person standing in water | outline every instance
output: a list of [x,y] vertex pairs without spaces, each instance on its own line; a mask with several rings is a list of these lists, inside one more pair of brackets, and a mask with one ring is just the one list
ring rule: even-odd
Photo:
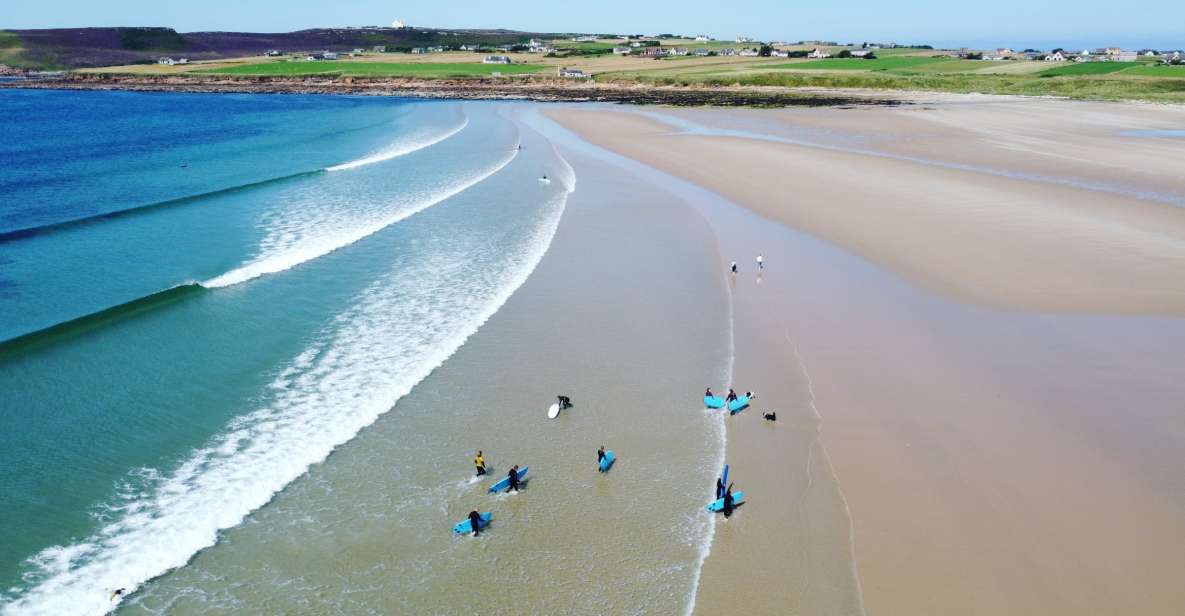
[[474,459],[474,463],[476,468],[476,475],[479,477],[486,474],[486,465],[484,459],[483,454],[480,449]]
[[597,455],[598,465],[604,460],[605,456],[605,449],[603,445],[597,450]]
[[472,534],[475,538],[479,535],[481,522],[481,517],[478,511],[474,510],[467,515],[471,524]]
[[566,410],[572,406],[571,401],[569,397],[564,395],[558,395],[557,400],[560,410]]
[[738,397],[734,390],[730,388],[726,398],[726,403],[730,403],[737,399]]
[[756,267],[759,272],[763,269],[764,264],[763,259],[763,255],[759,253],[756,257]]
[[507,493],[517,493],[519,485],[518,470],[518,465],[514,465],[509,471],[507,476],[509,484],[508,486]]
[[732,495],[732,485],[731,482],[725,490],[723,498],[723,505],[722,509],[723,513],[726,518],[730,517],[734,508],[734,503]]
[[738,271],[738,267],[736,262],[732,261],[730,266],[730,270],[731,274],[735,276],[736,275]]

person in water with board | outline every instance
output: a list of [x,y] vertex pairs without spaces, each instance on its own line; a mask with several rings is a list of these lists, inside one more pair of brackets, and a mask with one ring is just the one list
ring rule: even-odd
[[759,253],[756,257],[756,267],[759,272],[763,270],[764,264],[763,255]]
[[509,484],[508,486],[507,493],[517,493],[519,485],[518,472],[518,465],[514,465],[509,471],[507,476]]
[[598,466],[604,460],[605,456],[605,449],[603,445],[597,450],[597,454]]
[[730,270],[731,274],[735,276],[738,272],[738,267],[736,262],[732,261],[730,266]]
[[483,453],[480,449],[474,459],[474,463],[476,468],[476,476],[480,477],[486,474],[486,466],[483,455]]
[[558,403],[561,410],[565,410],[571,407],[572,405],[569,397],[564,395],[558,395],[557,398]]
[[730,388],[726,398],[726,403],[730,403],[737,400],[738,396],[732,388]]
[[718,477],[716,484],[716,499],[722,498],[724,493],[725,487],[722,481],[722,477]]
[[471,524],[472,536],[477,537],[480,531],[480,527],[481,517],[479,511],[473,510],[468,514],[468,518]]
[[707,397],[714,397],[714,395],[710,387],[705,388],[705,392],[704,396]]

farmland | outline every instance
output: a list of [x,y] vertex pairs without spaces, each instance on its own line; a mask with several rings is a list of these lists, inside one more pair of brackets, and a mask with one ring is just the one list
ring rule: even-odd
[[401,62],[311,61],[282,61],[232,66],[196,71],[205,74],[218,74],[248,76],[285,76],[289,77],[331,75],[351,77],[398,77],[432,79],[459,77],[489,76],[495,73],[506,75],[535,73],[548,67],[540,64],[517,64],[503,65],[499,64],[424,62],[419,63]]

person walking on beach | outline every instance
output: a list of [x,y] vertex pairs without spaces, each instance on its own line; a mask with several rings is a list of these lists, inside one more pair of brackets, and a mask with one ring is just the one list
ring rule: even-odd
[[471,524],[472,534],[475,538],[479,535],[481,522],[481,517],[478,511],[474,510],[468,514],[468,518]]
[[731,274],[735,276],[736,275],[738,271],[738,267],[736,262],[732,261],[730,266],[730,270]]
[[756,257],[756,267],[759,272],[763,269],[763,255],[759,253]]
[[731,482],[725,490],[723,498],[723,505],[722,509],[723,513],[726,518],[730,517],[734,508],[734,503],[732,495],[732,485]]
[[718,477],[716,484],[716,499],[722,498],[724,493],[725,487],[722,481],[722,477]]
[[483,454],[480,449],[474,459],[476,470],[476,474],[478,477],[482,476],[486,474],[486,465],[484,459]]
[[514,465],[508,472],[508,481],[509,483],[507,491],[508,494],[518,492],[519,483],[518,474],[518,465]]
[[730,403],[736,400],[738,397],[734,390],[730,388],[726,398],[726,403]]

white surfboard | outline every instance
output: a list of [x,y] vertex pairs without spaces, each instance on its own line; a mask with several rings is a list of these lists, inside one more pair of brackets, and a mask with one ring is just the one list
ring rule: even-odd
[[548,410],[548,418],[551,419],[558,417],[560,410],[558,403],[553,403]]

